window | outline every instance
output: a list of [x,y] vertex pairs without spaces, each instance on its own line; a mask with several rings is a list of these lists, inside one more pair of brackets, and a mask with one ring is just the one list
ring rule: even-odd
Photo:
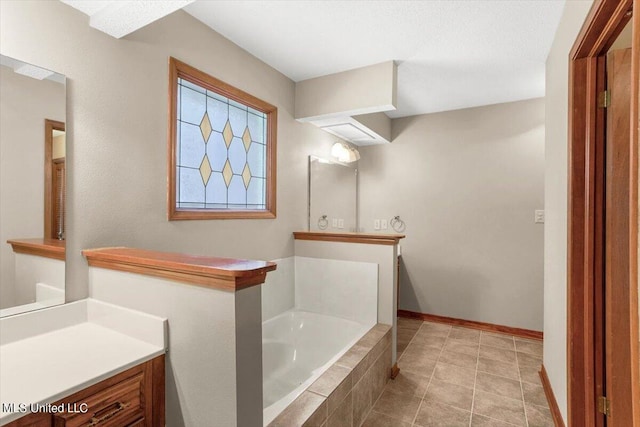
[[194,219],[271,218],[276,217],[276,138],[277,108],[261,100],[175,59],[170,57],[169,100],[169,157],[168,216],[170,220]]

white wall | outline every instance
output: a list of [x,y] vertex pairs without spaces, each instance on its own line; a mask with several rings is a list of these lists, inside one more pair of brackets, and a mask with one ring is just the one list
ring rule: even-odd
[[270,319],[286,311],[295,307],[295,256],[273,260],[277,265],[277,269],[267,274],[265,283],[261,286],[262,300],[262,322]]
[[170,427],[211,425],[213,419],[219,426],[250,426],[261,425],[262,413],[261,371],[262,343],[260,335],[260,291],[258,287],[251,287],[236,293],[191,285],[135,274],[97,268],[90,268],[91,297],[96,299],[168,319],[168,350],[166,364],[166,425]]
[[304,257],[373,263],[378,265],[378,291],[377,322],[392,325],[392,362],[396,362],[397,320],[396,312],[397,255],[397,245],[383,245],[356,243],[320,241],[296,240],[295,245],[296,257]]
[[565,8],[550,52],[546,61],[545,168],[545,204],[546,214],[544,254],[544,365],[561,412],[566,423],[567,415],[567,391],[566,334],[567,314],[566,310],[567,298],[567,229],[568,117],[568,62],[570,50],[585,19],[592,2],[588,1],[569,1],[565,3]]
[[406,239],[401,241],[402,257],[400,284],[400,309],[536,330],[543,330],[543,224],[534,224],[534,210],[544,208],[543,192],[544,176],[544,99],[523,101],[398,119],[392,121],[393,140],[392,144],[360,148],[362,156],[359,164],[360,208],[360,227],[373,232],[373,219],[388,219],[398,214],[406,223]]
[[[44,157],[45,119],[65,121],[65,86],[49,80],[41,81],[14,73],[11,68],[0,66],[0,161],[0,309],[26,303],[17,299],[21,291],[34,294],[35,288],[20,290],[15,287],[15,258],[11,246],[5,242],[9,239],[15,239],[35,237],[42,239],[44,230]],[[4,37],[2,43],[2,54],[7,55],[4,51]]]
[[377,323],[378,297],[378,265],[373,263],[293,256],[284,259],[272,260],[278,264],[277,270],[269,273],[261,291],[262,299],[262,321],[268,320],[292,308],[349,319],[367,325],[373,326]]
[[295,256],[295,307],[301,310],[324,314],[355,321],[373,328],[377,322],[378,296],[378,265],[374,263],[347,261],[335,259],[325,259]]

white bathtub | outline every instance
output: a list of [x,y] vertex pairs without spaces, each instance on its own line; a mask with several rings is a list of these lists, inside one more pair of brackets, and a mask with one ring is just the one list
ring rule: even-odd
[[326,315],[292,309],[263,322],[263,411],[264,426],[268,424],[307,388],[330,366],[363,336],[374,324],[366,325],[353,321]]

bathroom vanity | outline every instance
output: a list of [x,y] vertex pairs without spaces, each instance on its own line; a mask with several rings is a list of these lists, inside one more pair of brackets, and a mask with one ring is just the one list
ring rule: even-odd
[[164,356],[161,355],[64,398],[52,403],[49,408],[45,403],[37,409],[47,412],[31,413],[6,425],[11,427],[32,426],[42,427],[51,426],[128,426],[135,427],[164,425]]
[[0,426],[149,426],[164,425],[166,323],[165,319],[91,299],[87,299],[55,307],[0,319],[0,398],[1,402]]

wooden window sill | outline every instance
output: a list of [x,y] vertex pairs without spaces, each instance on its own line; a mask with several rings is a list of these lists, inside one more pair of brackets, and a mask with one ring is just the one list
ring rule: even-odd
[[401,239],[405,238],[405,235],[401,234],[386,234],[364,233],[344,233],[322,232],[301,231],[297,232],[294,232],[294,239],[299,240],[329,241],[336,242],[359,243],[385,245],[397,245]]
[[82,254],[87,258],[89,266],[122,271],[158,277],[170,280],[230,291],[235,291],[264,283],[267,272],[275,270],[277,265],[272,262],[214,257],[162,252],[123,247],[82,250]]
[[56,259],[64,261],[65,259],[65,241],[63,240],[40,238],[30,238],[28,239],[16,239],[8,240],[7,243],[11,245],[14,252],[24,254]]

